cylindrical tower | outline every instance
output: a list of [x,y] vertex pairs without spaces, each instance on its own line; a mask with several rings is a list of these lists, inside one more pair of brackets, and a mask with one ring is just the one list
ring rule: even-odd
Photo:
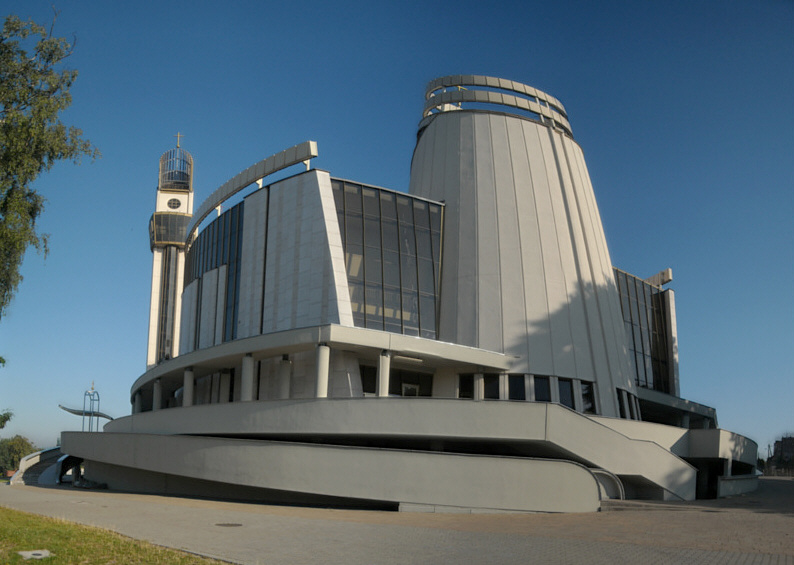
[[181,297],[184,268],[186,230],[192,216],[193,200],[193,157],[177,143],[177,147],[167,151],[160,157],[159,174],[155,211],[150,220],[150,242],[153,258],[147,362],[147,370],[162,361],[178,355],[181,309]]
[[633,392],[620,305],[603,228],[581,148],[574,140],[564,107],[558,100],[534,88],[508,80],[481,76],[455,75],[430,82],[411,169],[410,190],[413,194],[446,202],[439,316],[439,339],[509,354],[517,359],[511,371],[592,382],[600,415],[620,416],[620,389]]

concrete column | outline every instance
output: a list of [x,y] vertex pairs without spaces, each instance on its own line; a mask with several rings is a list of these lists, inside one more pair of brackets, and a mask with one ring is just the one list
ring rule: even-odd
[[192,367],[185,369],[184,373],[183,396],[183,407],[193,406],[194,400],[195,381]]
[[390,379],[390,363],[391,355],[389,351],[383,350],[379,357],[377,379],[377,389],[376,387],[377,396],[382,397],[386,397],[389,395]]
[[140,391],[137,391],[133,398],[133,414],[137,414],[141,412],[142,408],[142,396]]
[[724,460],[723,476],[728,477],[732,476],[732,459],[729,458]]
[[245,402],[254,400],[254,360],[251,354],[246,354],[242,360],[241,386],[240,395],[240,401]]
[[477,373],[473,375],[473,400],[483,400],[484,396],[484,375],[481,373]]
[[329,373],[330,357],[330,348],[325,342],[317,345],[316,356],[316,381],[315,398],[328,398]]
[[153,384],[153,395],[152,410],[156,411],[160,409],[162,404],[162,388],[160,379],[156,379]]
[[288,355],[284,354],[279,364],[278,371],[278,398],[283,399],[288,399],[290,396],[290,384],[292,369],[292,363]]
[[551,403],[560,403],[559,384],[558,377],[554,376],[549,377],[550,387]]
[[683,413],[681,419],[681,427],[687,429],[689,429],[690,425],[690,414],[688,413]]

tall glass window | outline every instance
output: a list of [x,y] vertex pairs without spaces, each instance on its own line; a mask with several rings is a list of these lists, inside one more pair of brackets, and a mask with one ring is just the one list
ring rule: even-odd
[[459,374],[458,393],[458,398],[473,399],[474,395],[474,374]]
[[510,374],[508,377],[508,398],[511,400],[526,400],[525,379],[524,374]]
[[548,376],[534,376],[534,400],[540,402],[551,402],[551,391],[550,380]]
[[184,283],[185,287],[195,280],[200,278],[209,271],[227,264],[226,281],[226,290],[224,316],[223,341],[235,340],[236,335],[239,301],[240,254],[242,245],[243,215],[243,201],[228,210],[202,230],[189,247],[186,253]]
[[582,412],[586,414],[595,414],[597,413],[595,401],[594,387],[593,383],[581,381],[581,389],[583,405],[582,408]]
[[559,378],[558,381],[559,394],[560,398],[560,403],[572,409],[575,407],[574,402],[573,383],[571,379],[567,379]]
[[486,399],[500,399],[500,376],[497,374],[483,374],[483,386],[484,384],[483,397]]
[[430,202],[405,194],[334,179],[332,185],[344,250],[354,323],[357,326],[435,339],[437,335],[437,302],[440,274],[442,205]]
[[656,390],[667,393],[671,393],[670,363],[668,356],[668,333],[664,292],[659,288],[618,269],[613,269],[618,288],[624,323],[629,349],[630,362],[636,384],[642,387]]

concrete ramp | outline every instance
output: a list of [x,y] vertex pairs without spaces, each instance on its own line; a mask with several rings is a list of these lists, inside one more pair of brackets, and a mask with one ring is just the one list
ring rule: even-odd
[[594,420],[558,405],[548,405],[547,416],[547,441],[568,451],[596,466],[607,470],[621,478],[627,491],[627,498],[648,498],[668,500],[695,500],[697,469],[655,442],[630,438]]
[[[691,500],[695,498],[697,470],[667,448],[641,437],[633,438],[605,424],[603,418],[592,418],[556,404],[523,402],[481,401],[435,398],[330,398],[326,399],[298,399],[203,405],[141,413],[118,419],[106,425],[105,432],[121,438],[126,434],[219,436],[273,441],[273,443],[317,444],[328,449],[332,446],[352,452],[354,447],[387,448],[398,454],[424,452],[427,458],[437,455],[468,457],[486,454],[495,461],[518,459],[550,459],[577,463],[594,470],[600,469],[619,478],[620,486],[601,479],[610,497],[620,494],[622,485],[626,498],[644,498],[664,500]],[[493,478],[483,478],[485,486],[493,482]],[[123,464],[135,468],[135,461]]]
[[[242,486],[279,493],[285,503],[290,501],[288,494],[293,493],[295,502],[311,502],[309,495],[351,501],[356,500],[387,503],[415,510],[440,511],[591,512],[600,509],[599,483],[586,466],[568,461],[440,453],[221,438],[135,434],[63,432],[63,447],[68,453],[85,459],[85,478],[106,484],[111,488],[169,494],[229,497]],[[261,494],[267,500],[267,491]]]

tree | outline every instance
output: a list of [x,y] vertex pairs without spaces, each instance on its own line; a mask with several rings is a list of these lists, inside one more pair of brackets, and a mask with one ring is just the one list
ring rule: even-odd
[[0,429],[3,429],[7,423],[11,418],[14,414],[9,410],[7,410],[3,412],[0,412]]
[[19,463],[22,458],[38,450],[28,439],[19,435],[13,436],[15,437],[0,440],[0,472],[4,473],[8,470],[14,470],[18,469]]
[[[0,36],[0,319],[13,298],[22,279],[20,268],[26,249],[31,246],[40,252],[47,253],[47,235],[37,232],[36,221],[43,211],[45,199],[30,186],[41,173],[48,171],[60,160],[70,160],[78,164],[82,156],[98,157],[99,153],[82,135],[82,130],[62,124],[58,114],[71,105],[70,90],[78,71],[61,68],[64,61],[71,55],[74,43],[52,35],[57,12],[49,31],[32,21],[23,21],[15,15],[6,16]],[[4,361],[0,356],[0,367]]]

